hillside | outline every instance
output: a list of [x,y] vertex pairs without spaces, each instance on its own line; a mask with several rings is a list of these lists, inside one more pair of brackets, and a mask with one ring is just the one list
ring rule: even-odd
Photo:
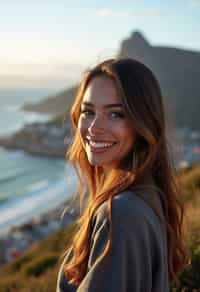
[[[200,118],[199,114],[200,102],[200,84],[199,80],[200,72],[200,52],[196,52],[182,49],[160,46],[155,46],[149,43],[141,33],[136,31],[132,33],[129,38],[122,40],[118,53],[118,57],[131,57],[139,60],[151,68],[157,77],[160,83],[164,98],[164,102],[169,114],[170,119],[174,120],[178,127],[186,126],[195,129],[200,130]],[[37,111],[44,113],[51,113],[55,115],[61,115],[64,113],[68,113],[70,105],[75,95],[76,89],[76,85],[75,87],[67,89],[59,94],[45,99],[41,102],[34,104],[28,104],[23,107],[24,110]]]
[[76,92],[77,87],[73,87],[69,89],[67,89],[56,95],[52,96],[49,97],[37,103],[33,104],[25,104],[22,108],[22,110],[29,111],[35,111],[35,112],[51,114],[55,116],[59,116],[63,114],[68,114],[71,105]]
[[[55,292],[56,278],[61,261],[60,257],[66,248],[73,233],[75,225],[72,223],[66,230],[60,231],[35,244],[21,256],[12,262],[0,267],[0,292],[35,292],[35,287],[37,287],[37,292]],[[179,175],[183,190],[182,197],[185,203],[186,216],[185,225],[185,240],[190,250],[191,258],[191,264],[181,273],[179,278],[181,283],[180,289],[173,289],[173,292],[195,291],[200,292],[200,280],[199,276],[200,266],[200,211],[200,164],[181,171]]]
[[45,239],[33,244],[23,255],[19,257],[15,260],[0,267],[0,292],[8,292],[6,291],[15,292],[36,292],[55,292],[56,283],[56,279],[59,266],[62,261],[61,256],[65,249],[66,250],[69,239],[73,233],[74,227],[73,222],[66,230],[60,231],[55,234],[49,236]]

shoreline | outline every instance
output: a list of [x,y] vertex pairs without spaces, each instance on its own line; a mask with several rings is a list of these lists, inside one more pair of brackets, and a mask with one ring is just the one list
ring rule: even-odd
[[38,157],[60,158],[65,159],[66,150],[71,141],[71,137],[69,133],[70,131],[70,127],[68,123],[62,126],[58,121],[53,121],[45,123],[38,123],[28,124],[18,131],[9,135],[0,135],[0,147],[10,150],[22,150],[31,154]]
[[[0,234],[0,266],[7,262],[11,261],[19,256],[34,243],[45,238],[49,235],[55,232],[63,229],[67,227],[78,215],[78,209],[73,200],[73,196],[55,208],[50,209],[47,211],[37,215],[28,220],[24,223],[12,227],[6,232]],[[64,211],[65,210],[64,216],[61,216]]]
[[[67,227],[74,219],[78,214],[78,209],[73,202],[73,197],[71,197],[61,203],[56,207],[51,208],[38,214],[34,214],[31,218],[24,220],[24,223],[20,223],[15,226],[5,229],[0,232],[0,265],[10,261],[20,255],[35,242],[42,239],[55,232]],[[60,119],[59,119],[45,123],[44,122],[34,123],[26,125],[18,131],[6,136],[0,136],[0,147],[4,148],[7,150],[20,150],[28,153],[34,156],[45,158],[60,158],[65,159],[66,148],[70,142],[69,131],[69,125],[68,123],[63,126],[62,127]],[[66,212],[61,220],[61,215],[65,208]]]

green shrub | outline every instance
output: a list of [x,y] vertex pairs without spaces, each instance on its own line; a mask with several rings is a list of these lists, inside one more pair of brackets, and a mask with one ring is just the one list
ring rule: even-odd
[[30,276],[30,275],[34,276],[38,276],[45,272],[48,268],[52,267],[56,264],[58,259],[57,255],[53,254],[46,254],[48,255],[41,256],[37,258],[31,262],[26,264],[22,267],[22,271],[25,275]]
[[199,236],[198,238],[196,234],[192,239],[190,243],[191,263],[191,264],[186,267],[179,276],[180,284],[179,288],[175,285],[171,286],[176,288],[176,289],[171,291],[181,292],[184,291],[189,292],[191,291],[200,292],[200,241]]
[[191,192],[193,192],[199,190],[200,190],[200,175],[195,175],[193,178],[186,183],[186,189]]
[[13,269],[16,270],[22,269],[20,268],[26,263],[31,261],[32,259],[33,258],[29,255],[23,255],[21,256],[15,260],[14,259],[13,265]]

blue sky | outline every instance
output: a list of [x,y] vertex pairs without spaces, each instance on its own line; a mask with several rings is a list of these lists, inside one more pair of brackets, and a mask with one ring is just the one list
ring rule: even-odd
[[130,1],[108,0],[86,0],[82,1],[78,0],[69,1],[65,0],[0,0],[0,37],[1,41],[0,52],[0,70],[1,86],[13,86],[63,87],[66,82],[74,82],[80,78],[80,73],[87,67],[104,58],[113,57],[117,52],[123,39],[128,38],[134,30],[140,30],[152,45],[164,45],[200,51],[200,0],[171,0],[165,1],[151,0]]

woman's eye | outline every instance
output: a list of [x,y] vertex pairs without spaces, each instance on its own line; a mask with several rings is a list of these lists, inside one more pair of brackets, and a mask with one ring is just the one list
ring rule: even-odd
[[111,112],[111,116],[115,118],[124,118],[124,114],[121,112]]
[[86,116],[93,114],[93,112],[92,111],[87,109],[83,109],[82,111],[81,109],[81,114],[85,115]]
[[[110,116],[113,118],[124,118],[124,114],[121,112],[110,112],[109,115]],[[82,111],[81,109],[81,114],[85,116],[90,116],[96,114],[91,110],[87,109],[83,109]]]

